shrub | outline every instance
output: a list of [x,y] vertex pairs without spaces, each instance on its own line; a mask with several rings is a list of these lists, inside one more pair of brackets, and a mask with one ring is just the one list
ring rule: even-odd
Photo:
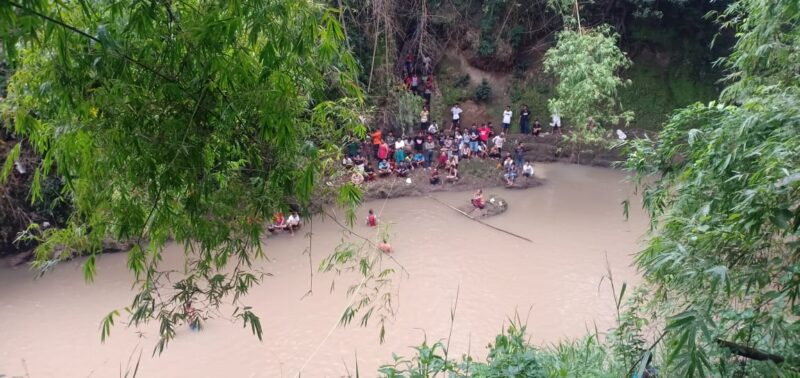
[[483,79],[480,85],[477,86],[475,90],[475,100],[479,102],[483,102],[488,101],[491,97],[492,89],[487,80]]
[[471,77],[468,73],[464,73],[464,74],[459,76],[454,79],[453,83],[453,87],[458,88],[460,88],[468,86],[470,82]]

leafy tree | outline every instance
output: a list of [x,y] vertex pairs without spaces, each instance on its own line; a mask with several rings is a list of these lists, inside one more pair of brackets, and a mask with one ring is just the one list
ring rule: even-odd
[[622,119],[629,122],[633,117],[632,111],[618,113],[617,89],[631,82],[622,79],[617,75],[620,70],[629,67],[631,62],[617,45],[618,36],[607,24],[590,30],[577,30],[565,29],[558,34],[557,44],[546,52],[544,64],[545,71],[555,76],[557,83],[555,88],[556,96],[548,101],[548,106],[551,112],[558,113],[563,117],[574,121],[579,130],[583,129],[590,118],[599,121],[606,120],[616,124]]
[[391,104],[391,114],[393,118],[395,126],[401,128],[403,135],[414,135],[419,125],[419,115],[424,103],[424,99],[401,86],[397,86],[392,89],[389,100]]
[[[65,229],[44,231],[33,266],[42,268],[79,254],[89,255],[84,264],[85,279],[91,281],[96,274],[95,259],[107,237],[134,242],[126,262],[136,279],[136,295],[127,310],[134,326],[154,319],[160,322],[159,352],[174,335],[175,324],[186,321],[185,303],[213,308],[230,299],[236,306],[235,314],[261,338],[261,328],[257,316],[241,302],[244,294],[263,277],[252,265],[261,257],[263,221],[292,202],[304,210],[321,190],[316,181],[329,170],[345,135],[354,133],[363,138],[364,130],[356,119],[362,99],[356,80],[356,62],[343,47],[344,34],[334,15],[312,0],[137,2],[89,1],[57,2],[43,1],[0,1],[0,37],[15,69],[2,110],[7,126],[33,146],[44,159],[35,172],[32,196],[35,201],[42,197],[41,179],[54,169],[66,182],[64,191],[71,195],[76,210]],[[173,272],[161,268],[163,245],[172,238],[185,247],[185,271]],[[345,186],[339,198],[346,203],[358,202],[359,195],[352,187]],[[116,310],[104,321],[103,338],[108,335]],[[4,177],[9,173],[12,156],[3,168]]]
[[774,2],[763,0],[739,0],[720,16],[725,26],[735,28],[739,37],[732,55],[725,61],[731,82],[718,102],[694,105],[676,112],[656,140],[640,140],[633,143],[627,167],[635,172],[643,189],[644,203],[653,220],[653,237],[635,260],[655,290],[651,305],[666,322],[665,362],[671,376],[781,376],[798,373],[800,359],[800,305],[800,269],[797,240],[800,233],[800,84],[796,76],[800,46],[800,10],[795,2]]

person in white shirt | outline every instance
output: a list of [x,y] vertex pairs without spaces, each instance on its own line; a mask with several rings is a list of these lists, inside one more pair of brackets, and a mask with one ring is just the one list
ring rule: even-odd
[[427,130],[428,134],[432,135],[436,135],[438,132],[438,126],[435,120],[431,122],[431,123]]
[[503,117],[502,121],[503,131],[507,133],[510,127],[511,122],[513,114],[513,113],[510,106],[506,106],[505,110],[503,113]]
[[454,104],[450,111],[451,111],[452,115],[452,123],[451,130],[460,126],[460,115],[463,111],[459,106],[458,104]]
[[506,133],[502,132],[499,135],[495,136],[492,140],[493,144],[499,149],[497,150],[502,150],[503,145],[505,141],[505,134]]
[[395,145],[395,160],[398,164],[405,160],[405,147],[406,145],[404,139],[401,137],[396,140]]
[[295,229],[299,228],[300,222],[300,218],[298,213],[297,212],[293,212],[288,218],[286,222],[287,227],[293,235]]
[[550,124],[552,128],[552,132],[555,134],[557,131],[560,135],[561,133],[561,120],[560,115],[557,111],[552,114],[552,120]]
[[534,168],[530,161],[526,161],[523,166],[523,175],[526,177],[533,177],[534,175]]

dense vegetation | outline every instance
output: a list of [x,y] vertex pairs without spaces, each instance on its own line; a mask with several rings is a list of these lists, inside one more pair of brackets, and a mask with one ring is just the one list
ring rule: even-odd
[[[736,30],[738,39],[731,55],[724,60],[727,86],[718,101],[675,110],[657,140],[643,139],[630,142],[630,157],[625,165],[635,174],[652,221],[652,235],[647,247],[636,256],[636,263],[645,276],[646,284],[627,300],[616,327],[605,342],[598,342],[595,334],[578,343],[563,343],[555,349],[536,350],[524,342],[509,350],[506,334],[499,336],[486,363],[473,363],[469,356],[461,362],[447,361],[447,353],[424,344],[413,358],[383,369],[387,376],[426,377],[449,371],[452,376],[507,376],[530,377],[561,376],[644,376],[649,361],[659,366],[659,376],[701,377],[796,376],[800,371],[800,331],[798,327],[800,280],[797,258],[800,223],[800,83],[797,76],[800,41],[800,9],[794,3],[759,0],[740,0],[715,17],[721,26]],[[519,334],[524,328],[513,326],[508,335]],[[618,309],[625,292],[624,286],[617,297]],[[645,328],[658,331],[648,339]]]
[[[185,304],[193,302],[212,307],[229,300],[237,306],[236,314],[261,338],[258,317],[241,302],[248,289],[260,281],[262,274],[251,267],[261,255],[262,220],[294,203],[306,214],[312,196],[321,194],[317,181],[337,159],[340,146],[348,135],[365,133],[357,117],[363,100],[356,78],[357,64],[347,51],[343,32],[332,11],[311,2],[283,1],[178,2],[58,2],[54,1],[0,2],[0,36],[13,73],[1,111],[8,127],[42,156],[40,164],[32,168],[31,200],[38,201],[43,196],[43,181],[53,173],[65,181],[63,193],[70,198],[75,210],[62,228],[30,229],[29,235],[40,240],[33,266],[42,269],[78,254],[86,255],[84,274],[90,282],[95,274],[95,258],[108,238],[133,242],[126,261],[136,280],[136,295],[127,310],[133,325],[156,319],[161,327],[160,351],[173,336],[175,324],[186,320]],[[162,248],[171,237],[186,247],[186,276],[178,277],[160,267]],[[7,178],[21,150],[19,142],[7,157],[2,176]],[[102,335],[107,336],[116,311],[107,316]],[[358,200],[345,185],[342,198],[350,203]]]

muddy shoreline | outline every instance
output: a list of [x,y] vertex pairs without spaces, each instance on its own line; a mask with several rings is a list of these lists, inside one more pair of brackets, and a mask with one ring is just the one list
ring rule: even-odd
[[[513,190],[523,190],[543,185],[547,181],[536,175],[530,179],[520,175],[514,186],[506,186],[500,161],[488,159],[470,159],[461,161],[459,170],[461,177],[457,182],[444,182],[433,186],[428,182],[429,171],[422,169],[416,169],[409,174],[410,184],[405,179],[395,176],[383,177],[361,184],[365,200],[417,196],[424,196],[431,193],[467,191],[485,188],[502,187]],[[510,153],[517,140],[521,142],[524,150],[524,159],[535,163],[553,163],[557,162],[608,168],[613,168],[613,164],[624,159],[624,155],[620,150],[601,148],[587,148],[571,152],[562,136],[549,134],[536,137],[522,134],[509,134],[502,154]]]

